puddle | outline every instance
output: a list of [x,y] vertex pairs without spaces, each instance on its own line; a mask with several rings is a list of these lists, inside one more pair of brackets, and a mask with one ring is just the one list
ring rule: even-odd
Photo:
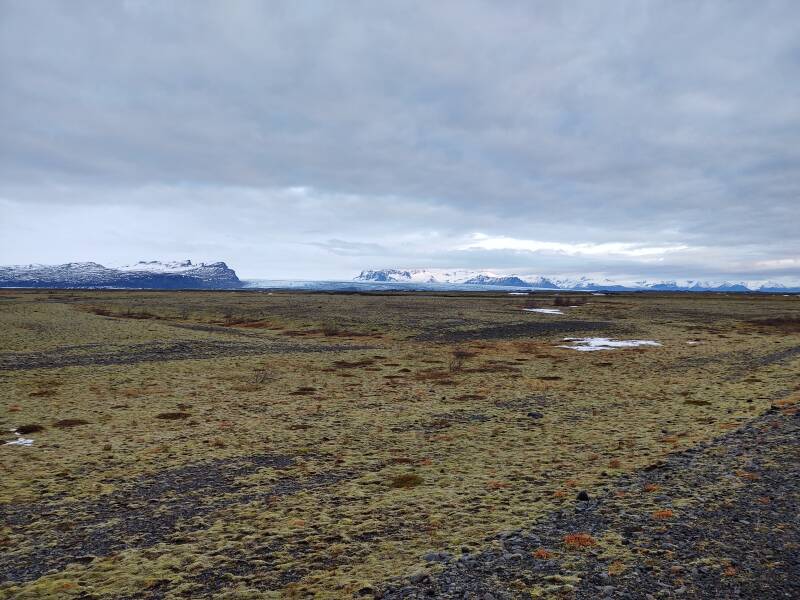
[[561,315],[565,314],[561,310],[557,309],[545,308],[527,308],[522,310],[529,312],[533,312],[545,314],[557,314]]
[[527,296],[528,294],[528,292],[509,292],[508,295],[517,296]]
[[607,294],[603,293],[593,293],[590,295],[595,296],[604,296]]
[[661,344],[652,340],[615,340],[608,338],[564,338],[564,341],[572,342],[572,345],[561,345],[557,347],[572,349],[580,351],[589,351],[612,350],[618,348],[625,348],[645,346],[661,346]]

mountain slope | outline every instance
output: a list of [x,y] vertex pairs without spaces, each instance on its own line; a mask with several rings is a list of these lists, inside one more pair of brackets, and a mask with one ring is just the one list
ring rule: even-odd
[[195,264],[188,260],[179,262],[164,263],[156,261],[144,262],[117,268],[110,268],[93,262],[69,263],[58,265],[24,265],[0,267],[0,287],[43,288],[118,288],[141,289],[227,289],[241,287],[241,283],[234,270],[230,268],[223,262]]
[[481,271],[426,269],[382,269],[362,271],[354,280],[362,281],[408,283],[427,283],[515,287],[520,288],[578,290],[612,290],[625,291],[630,290],[716,292],[744,292],[751,291],[774,292],[800,292],[800,281],[790,285],[772,281],[728,281],[722,282],[691,280],[658,280],[616,281],[606,278],[593,279],[585,276],[577,277],[545,277],[537,275],[502,275]]

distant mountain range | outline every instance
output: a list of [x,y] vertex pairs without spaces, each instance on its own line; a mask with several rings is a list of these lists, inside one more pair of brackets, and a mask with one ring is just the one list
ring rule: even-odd
[[550,290],[621,291],[649,290],[653,291],[742,292],[754,291],[779,293],[784,292],[800,292],[800,282],[793,285],[772,281],[726,281],[722,282],[693,280],[656,280],[618,281],[605,278],[594,279],[586,277],[546,277],[534,275],[499,275],[484,271],[427,269],[382,269],[362,271],[354,280],[363,282],[441,284],[496,286]]
[[193,264],[190,260],[173,262],[143,261],[130,265],[114,268],[106,267],[100,264],[92,262],[68,263],[59,265],[44,265],[38,264],[10,266],[0,266],[0,287],[43,288],[116,288],[139,289],[227,289],[243,287],[234,270],[222,262]]
[[[119,267],[107,267],[94,262],[85,262],[48,265],[37,264],[9,266],[0,266],[0,288],[82,288],[139,289],[193,289],[284,288],[314,290],[347,290],[348,283],[329,281],[296,281],[240,280],[235,271],[223,262],[199,263],[186,260],[173,262],[145,261]],[[728,281],[722,282],[691,280],[666,281],[662,280],[621,281],[604,278],[579,277],[575,278],[518,274],[502,275],[487,271],[430,269],[382,269],[362,271],[349,285],[355,289],[370,289],[370,284],[403,284],[436,285],[480,289],[503,287],[520,289],[604,291],[690,291],[800,293],[800,282],[750,281]]]

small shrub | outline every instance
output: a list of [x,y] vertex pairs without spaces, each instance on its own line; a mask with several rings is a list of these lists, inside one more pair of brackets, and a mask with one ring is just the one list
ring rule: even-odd
[[674,517],[674,512],[670,509],[663,509],[652,512],[652,517],[657,520],[666,520],[670,519]]
[[390,487],[396,489],[406,489],[415,487],[423,483],[423,479],[419,475],[412,473],[408,473],[393,477],[390,483]]
[[188,418],[192,415],[190,413],[181,411],[174,412],[167,412],[158,414],[155,418],[166,420],[179,420]]
[[341,334],[341,328],[336,322],[328,321],[322,324],[321,329],[322,333],[326,336],[337,336]]
[[375,361],[372,359],[362,359],[364,360],[354,361],[338,360],[333,363],[333,367],[337,369],[347,369],[352,368],[367,367],[373,365]]
[[456,372],[460,372],[462,369],[465,361],[470,358],[476,356],[476,352],[472,352],[458,348],[454,350],[453,349],[451,358],[449,362],[449,370],[451,373]]
[[296,395],[303,396],[312,395],[316,392],[316,388],[309,386],[303,386],[296,389],[295,391],[291,392],[291,395]]
[[86,425],[90,423],[82,419],[64,419],[58,421],[53,424],[55,427],[62,428],[68,428],[72,427]]
[[532,553],[534,558],[541,560],[546,560],[552,558],[552,552],[549,551],[543,548],[539,548]]
[[621,461],[618,459],[612,459],[609,463],[609,467],[612,468],[617,469],[621,467]]
[[24,425],[17,428],[16,431],[17,433],[22,435],[40,432],[46,428],[39,424],[27,424],[29,425]]
[[582,296],[575,297],[561,296],[555,296],[553,304],[558,307],[579,306],[586,304],[586,298]]

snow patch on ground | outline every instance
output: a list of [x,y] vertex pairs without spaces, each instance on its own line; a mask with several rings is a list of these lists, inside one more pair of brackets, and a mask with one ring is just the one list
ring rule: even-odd
[[624,348],[646,346],[661,346],[661,344],[652,340],[615,340],[608,338],[564,338],[564,341],[572,342],[572,345],[560,345],[557,347],[572,349],[580,351],[589,351],[612,350],[618,348]]
[[543,308],[527,308],[522,310],[529,312],[533,312],[545,314],[557,314],[561,315],[565,314],[561,310],[557,309]]
[[11,445],[28,446],[32,446],[34,441],[33,439],[25,438],[19,434],[15,433],[18,439],[5,442],[3,445]]

